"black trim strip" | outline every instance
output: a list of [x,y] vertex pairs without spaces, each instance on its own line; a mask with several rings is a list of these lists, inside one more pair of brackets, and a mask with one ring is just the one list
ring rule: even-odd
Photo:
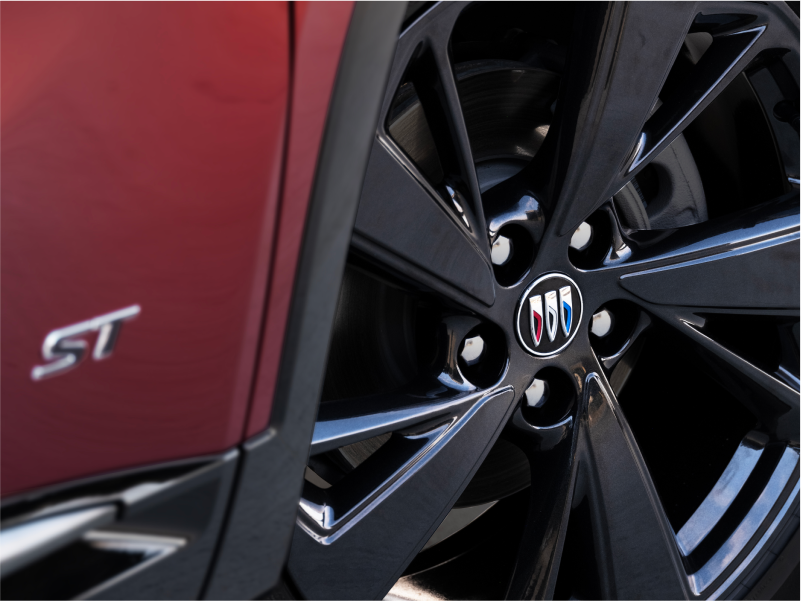
[[277,585],[289,548],[323,380],[336,305],[372,141],[399,32],[406,7],[406,2],[358,2],[355,6],[339,66],[315,178],[275,394],[270,429],[245,443],[241,471],[227,528],[205,597],[216,599],[250,599]]

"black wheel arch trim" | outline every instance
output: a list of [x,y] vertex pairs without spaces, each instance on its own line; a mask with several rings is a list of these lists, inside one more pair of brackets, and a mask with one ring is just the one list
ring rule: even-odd
[[407,2],[356,2],[340,60],[315,176],[273,403],[273,415],[268,429],[244,443],[240,468],[226,528],[203,598],[219,599],[253,598],[273,588],[279,581],[289,549],[325,370],[330,338],[342,276],[380,108]]

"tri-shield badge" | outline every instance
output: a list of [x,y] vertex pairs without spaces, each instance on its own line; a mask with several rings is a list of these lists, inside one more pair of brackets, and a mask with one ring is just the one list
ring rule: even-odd
[[569,336],[572,321],[573,309],[572,295],[570,286],[565,286],[559,289],[559,295],[561,316],[562,330],[565,336]]
[[539,346],[542,337],[544,317],[543,312],[542,295],[536,295],[529,298],[531,321],[531,334],[535,347]]
[[569,277],[558,273],[551,273],[542,276],[536,280],[525,290],[516,310],[516,330],[519,341],[525,350],[536,356],[549,356],[562,351],[578,333],[582,317],[583,301],[580,289]]

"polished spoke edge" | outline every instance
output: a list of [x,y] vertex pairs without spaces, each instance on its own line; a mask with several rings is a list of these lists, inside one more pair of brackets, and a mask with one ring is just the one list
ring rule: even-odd
[[[373,509],[378,506],[435,456],[482,407],[494,399],[514,390],[511,386],[478,393],[469,397],[475,401],[460,415],[451,415],[446,417],[434,428],[427,427],[425,432],[418,434],[401,434],[404,438],[418,443],[418,450],[376,488],[339,516],[335,515],[334,508],[325,503],[316,503],[304,498],[300,499],[297,523],[303,531],[320,544],[330,545],[343,535]],[[427,414],[422,415],[424,422]]]
[[[386,433],[395,431],[439,418],[446,419],[461,416],[474,405],[476,401],[487,395],[488,391],[484,391],[459,394],[434,402],[411,396],[397,398],[417,403],[383,410],[378,409],[378,403],[365,403],[367,410],[350,416],[323,418],[316,422],[309,455],[313,456]],[[334,400],[331,404],[342,403]]]
[[721,597],[747,567],[750,566],[756,557],[764,548],[777,528],[783,521],[787,513],[793,504],[799,497],[799,484],[797,481],[793,490],[779,511],[771,524],[755,546],[738,566],[708,599],[717,599]]
[[[687,576],[692,592],[696,595],[700,595],[727,570],[752,539],[774,508],[789,482],[797,475],[799,456],[798,450],[787,446],[769,481],[741,523],[708,562],[694,573]],[[711,496],[717,491],[713,490]]]

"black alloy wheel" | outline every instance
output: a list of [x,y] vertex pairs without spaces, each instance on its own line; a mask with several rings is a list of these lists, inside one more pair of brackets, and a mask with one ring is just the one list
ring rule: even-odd
[[424,4],[408,18],[399,39],[360,201],[334,325],[327,371],[287,568],[287,580],[305,598],[737,598],[788,594],[779,585],[798,576],[799,465],[799,19],[785,3],[457,3]]

